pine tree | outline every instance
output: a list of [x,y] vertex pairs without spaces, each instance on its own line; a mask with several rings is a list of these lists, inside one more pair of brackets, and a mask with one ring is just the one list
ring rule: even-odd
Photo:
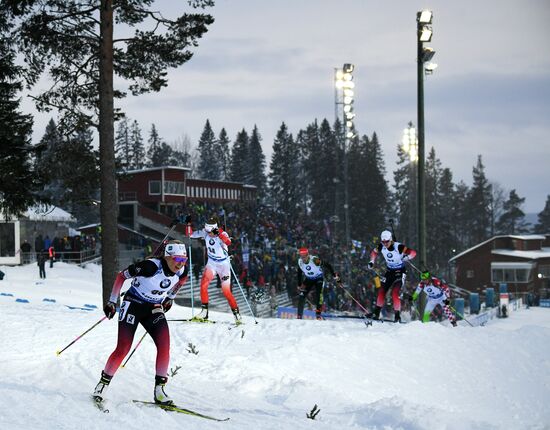
[[92,202],[99,197],[99,173],[98,154],[93,148],[93,135],[90,129],[84,127],[76,129],[70,136],[61,136],[54,121],[50,120],[46,128],[45,133],[38,146],[44,148],[35,161],[39,174],[47,180],[40,194],[43,200],[68,211],[80,222],[85,223],[98,222],[98,213],[91,208],[95,207]]
[[217,151],[220,162],[221,174],[220,179],[225,181],[229,180],[230,175],[230,171],[231,155],[229,144],[230,144],[230,140],[225,129],[226,128],[222,128],[219,134],[217,142]]
[[[59,109],[62,129],[70,131],[81,125],[93,125],[98,127],[101,175],[102,273],[103,298],[107,302],[118,268],[118,253],[117,206],[114,143],[115,99],[125,96],[125,92],[114,88],[114,75],[120,76],[120,82],[128,82],[128,88],[133,95],[160,90],[167,85],[167,69],[184,64],[192,57],[191,50],[213,22],[213,17],[207,14],[186,13],[175,19],[150,8],[154,0],[113,1],[47,0],[28,0],[7,2],[3,8],[16,15],[19,26],[13,26],[10,36],[18,45],[26,63],[25,76],[29,86],[36,85],[44,71],[49,71],[54,84],[35,98],[38,110]],[[115,29],[124,25],[135,32],[119,39],[114,39]],[[189,3],[193,9],[211,7],[213,0],[195,0]],[[144,25],[151,25],[151,29],[145,29]]]
[[283,122],[274,140],[273,147],[273,153],[270,165],[269,183],[270,187],[270,197],[276,208],[279,209],[289,217],[295,217],[300,213],[301,197],[301,192],[300,185],[295,179],[295,174],[298,170],[300,163],[298,146],[295,143],[292,134],[289,133],[286,124]]
[[342,149],[337,146],[340,144],[328,121],[324,119],[319,127],[317,120],[308,125],[306,129],[299,132],[296,140],[301,152],[300,156],[301,164],[295,174],[298,181],[301,185],[302,201],[303,210],[309,210],[313,219],[321,220],[334,221],[343,217],[342,205],[344,199],[339,199],[341,191],[338,186],[343,182]]
[[352,229],[352,239],[370,242],[373,237],[377,236],[381,227],[386,225],[389,194],[389,188],[385,178],[385,165],[381,148],[375,132],[370,140],[366,135],[353,141],[348,154],[349,162],[349,186],[350,222]]
[[468,215],[470,223],[470,240],[469,246],[475,245],[487,239],[490,231],[491,218],[490,213],[491,189],[490,185],[485,175],[484,167],[481,155],[479,155],[476,166],[473,167],[473,184],[470,190],[468,201]]
[[235,182],[244,183],[249,183],[251,177],[247,161],[249,152],[249,137],[244,127],[236,136],[231,153],[231,159],[230,180]]
[[550,195],[548,195],[547,198],[544,209],[538,214],[538,223],[535,225],[534,230],[537,233],[541,233],[545,234],[550,233]]
[[456,252],[460,252],[471,246],[471,231],[469,201],[471,192],[469,187],[462,180],[455,186],[455,199],[454,212],[456,215],[456,222],[453,227],[454,234],[452,235],[456,238],[457,242]]
[[459,224],[458,213],[459,199],[455,187],[451,170],[448,168],[444,168],[441,173],[438,193],[439,205],[439,216],[435,223],[437,250],[428,245],[428,262],[431,262],[435,268],[443,268],[447,266],[448,261],[459,247],[459,242],[456,236],[456,229]]
[[192,148],[191,141],[188,135],[185,134],[181,137],[171,144],[172,151],[172,155],[169,164],[174,166],[183,167],[190,167],[191,161],[191,155],[190,155]]
[[[93,203],[99,196],[100,179],[99,168],[99,154],[93,149],[93,134],[91,129],[87,128],[76,129],[74,134],[66,141],[63,151],[63,159],[61,165],[57,168],[62,177],[62,181],[65,191],[62,207],[67,208],[70,213],[82,224],[94,223],[99,221],[99,212],[97,207]],[[78,164],[78,169],[73,168]]]
[[130,128],[131,155],[131,162],[129,168],[135,170],[139,170],[144,168],[146,164],[145,155],[145,149],[141,129],[137,121],[135,119]]
[[18,79],[20,71],[15,65],[15,53],[12,47],[12,40],[6,34],[12,24],[4,10],[0,10],[0,150],[0,215],[6,218],[20,213],[37,201],[36,193],[39,187],[39,177],[33,172],[31,160],[33,149],[30,143],[32,130],[32,117],[21,113],[19,109],[20,101],[16,98],[22,87],[21,83]]
[[[439,238],[441,231],[439,230],[441,219],[441,207],[440,190],[442,170],[441,162],[437,157],[433,146],[427,155],[425,166],[425,193],[426,215],[426,230],[430,237]],[[440,245],[438,240],[429,240],[426,245],[426,262],[433,265],[438,264],[434,261],[438,258]]]
[[496,227],[498,232],[502,234],[518,234],[527,232],[529,230],[527,224],[524,220],[525,214],[521,209],[521,205],[525,202],[525,198],[520,198],[517,194],[515,189],[512,189],[509,194],[508,200],[504,202],[503,208],[503,212],[498,221]]
[[152,124],[148,140],[147,158],[148,160],[147,165],[150,167],[160,167],[172,165],[173,157],[174,156],[172,148],[160,137],[156,128],[155,124]]
[[506,192],[499,184],[495,182],[491,182],[490,185],[491,197],[489,211],[491,219],[490,233],[489,236],[492,237],[496,234],[496,225],[504,210],[503,207],[504,203],[506,200]]
[[265,170],[266,165],[265,158],[261,144],[261,136],[256,125],[255,125],[249,140],[248,155],[248,162],[250,173],[250,180],[249,184],[257,187],[257,198],[261,201],[263,201],[265,196],[267,181]]
[[[318,188],[322,187],[320,181],[321,177],[317,168],[320,161],[321,146],[318,123],[315,121],[307,126],[305,130],[300,130],[297,135],[296,142],[300,149],[303,169],[296,173],[298,180],[302,185],[303,206],[305,211],[310,211],[312,218],[318,219],[322,219],[324,210],[327,210],[327,202],[321,202],[324,196],[320,196],[317,192]],[[330,190],[326,190],[326,194],[330,193]],[[334,206],[330,209],[334,211]]]
[[208,119],[207,119],[198,143],[198,148],[200,156],[199,169],[199,177],[203,179],[218,180],[221,178],[222,168],[222,163],[218,155],[218,148],[215,135]]
[[393,174],[394,179],[391,209],[390,216],[397,220],[396,234],[400,241],[412,247],[417,247],[417,232],[417,194],[416,177],[417,167],[416,163],[410,160],[409,155],[404,150],[402,146],[398,144],[397,151],[397,155],[398,159],[397,163],[398,167]]
[[128,119],[125,117],[120,120],[120,121],[117,127],[117,130],[115,138],[115,159],[117,167],[118,168],[124,171],[129,170],[132,163],[132,150],[129,127],[128,124]]
[[52,117],[47,125],[43,136],[37,146],[40,150],[38,151],[34,160],[35,170],[44,181],[44,187],[38,193],[41,199],[55,205],[59,204],[58,196],[64,193],[62,182],[59,181],[57,167],[60,155],[62,158],[63,146],[63,140],[55,122]]

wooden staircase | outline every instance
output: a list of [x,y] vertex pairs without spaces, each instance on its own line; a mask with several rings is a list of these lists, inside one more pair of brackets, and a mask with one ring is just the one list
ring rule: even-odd
[[[265,318],[276,317],[277,313],[277,307],[282,306],[292,306],[291,301],[288,297],[286,292],[279,293],[272,299],[268,293],[264,293],[259,289],[251,289],[250,296],[247,303],[245,299],[246,291],[243,286],[242,292],[234,278],[232,278],[232,290],[240,311],[241,315],[251,315],[250,308],[255,316]],[[200,290],[200,279],[201,274],[198,279],[189,275],[187,281],[177,294],[175,301],[176,304],[183,306],[191,307],[191,297],[193,297],[193,305],[195,309],[195,314],[199,312],[201,307]],[[217,311],[230,313],[231,311],[226,299],[223,294],[221,288],[218,288],[216,278],[211,281],[208,289],[209,295],[209,309]],[[193,284],[193,295],[191,295],[191,284]]]

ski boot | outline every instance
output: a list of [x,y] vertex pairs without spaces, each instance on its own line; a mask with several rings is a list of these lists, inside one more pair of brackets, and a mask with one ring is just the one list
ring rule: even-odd
[[235,323],[236,325],[240,325],[243,324],[242,319],[240,315],[239,310],[238,308],[233,308],[232,311],[234,315],[235,319]]
[[208,319],[208,303],[204,303],[206,304],[202,304],[201,311],[199,314],[192,318],[192,321],[203,322],[207,321]]
[[455,321],[451,321],[451,323],[453,327],[457,327],[457,322]]
[[175,402],[165,393],[164,388],[166,384],[168,379],[167,377],[155,376],[154,400],[156,404],[167,405],[171,405]]
[[92,396],[95,401],[99,403],[103,401],[104,399],[104,394],[113,376],[107,375],[103,370],[101,376],[100,380],[96,386],[94,390],[94,392]]
[[374,311],[366,316],[369,318],[375,320],[379,320],[380,318],[381,307],[379,306],[375,306]]
[[394,323],[398,323],[401,322],[400,311],[395,311],[394,314]]
[[321,314],[321,311],[316,311],[316,320],[323,320],[323,318]]

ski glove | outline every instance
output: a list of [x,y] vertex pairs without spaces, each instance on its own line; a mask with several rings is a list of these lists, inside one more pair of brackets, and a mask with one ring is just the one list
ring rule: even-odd
[[164,311],[164,312],[168,312],[171,308],[173,304],[173,299],[166,298],[162,303],[162,307]]
[[116,313],[116,303],[110,301],[106,303],[103,309],[106,317],[109,319],[112,319]]
[[215,228],[211,230],[212,234],[214,234],[216,236],[220,235],[219,234],[219,229],[217,228]]
[[192,218],[191,215],[186,215],[184,222],[187,224],[191,223]]
[[374,267],[374,263],[373,261],[369,261],[368,266],[369,269],[373,269]]
[[444,304],[448,306],[449,304],[450,306],[450,302],[449,299],[445,299],[443,302]]

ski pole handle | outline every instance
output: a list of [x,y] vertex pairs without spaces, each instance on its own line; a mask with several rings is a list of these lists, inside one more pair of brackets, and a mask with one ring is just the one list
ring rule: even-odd
[[89,332],[107,318],[107,316],[105,316],[102,318],[91,327],[75,339],[71,342],[65,347],[61,350],[57,351],[56,354],[59,355],[64,351]]

